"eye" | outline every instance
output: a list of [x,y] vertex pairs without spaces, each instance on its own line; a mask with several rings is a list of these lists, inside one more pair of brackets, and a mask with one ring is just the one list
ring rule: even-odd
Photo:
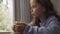
[[31,7],[33,8],[37,7],[35,6]]
[[32,6],[32,8],[35,8],[37,6]]
[[31,11],[32,12],[33,12],[32,8]]
[[31,7],[32,9],[37,7],[39,5],[32,5]]

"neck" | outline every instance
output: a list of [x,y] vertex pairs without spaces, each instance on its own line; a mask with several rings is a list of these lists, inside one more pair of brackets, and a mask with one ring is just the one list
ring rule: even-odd
[[39,18],[41,22],[47,21],[45,20],[47,19],[45,15],[41,15]]

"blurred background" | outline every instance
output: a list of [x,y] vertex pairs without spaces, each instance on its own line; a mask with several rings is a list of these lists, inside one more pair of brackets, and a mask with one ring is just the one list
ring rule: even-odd
[[[12,26],[18,21],[23,21],[27,23],[30,23],[31,21],[30,6],[29,1],[30,0],[0,0],[0,34],[13,34],[12,31],[13,33]],[[51,0],[52,3],[54,7],[57,12],[57,13],[60,17],[60,0]]]

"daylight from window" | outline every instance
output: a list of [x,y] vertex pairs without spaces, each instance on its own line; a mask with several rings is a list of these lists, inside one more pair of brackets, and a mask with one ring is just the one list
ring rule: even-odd
[[13,1],[11,0],[0,0],[0,31],[3,30],[9,31],[13,29],[11,29],[13,24],[14,19],[13,14]]

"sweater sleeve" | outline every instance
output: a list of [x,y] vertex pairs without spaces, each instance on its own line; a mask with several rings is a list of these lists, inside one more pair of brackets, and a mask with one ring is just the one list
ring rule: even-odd
[[57,24],[60,22],[56,21],[51,21],[51,22],[48,26],[48,27],[43,26],[39,27],[35,26],[30,26],[28,25],[25,29],[23,33],[24,34],[60,34],[60,26]]

